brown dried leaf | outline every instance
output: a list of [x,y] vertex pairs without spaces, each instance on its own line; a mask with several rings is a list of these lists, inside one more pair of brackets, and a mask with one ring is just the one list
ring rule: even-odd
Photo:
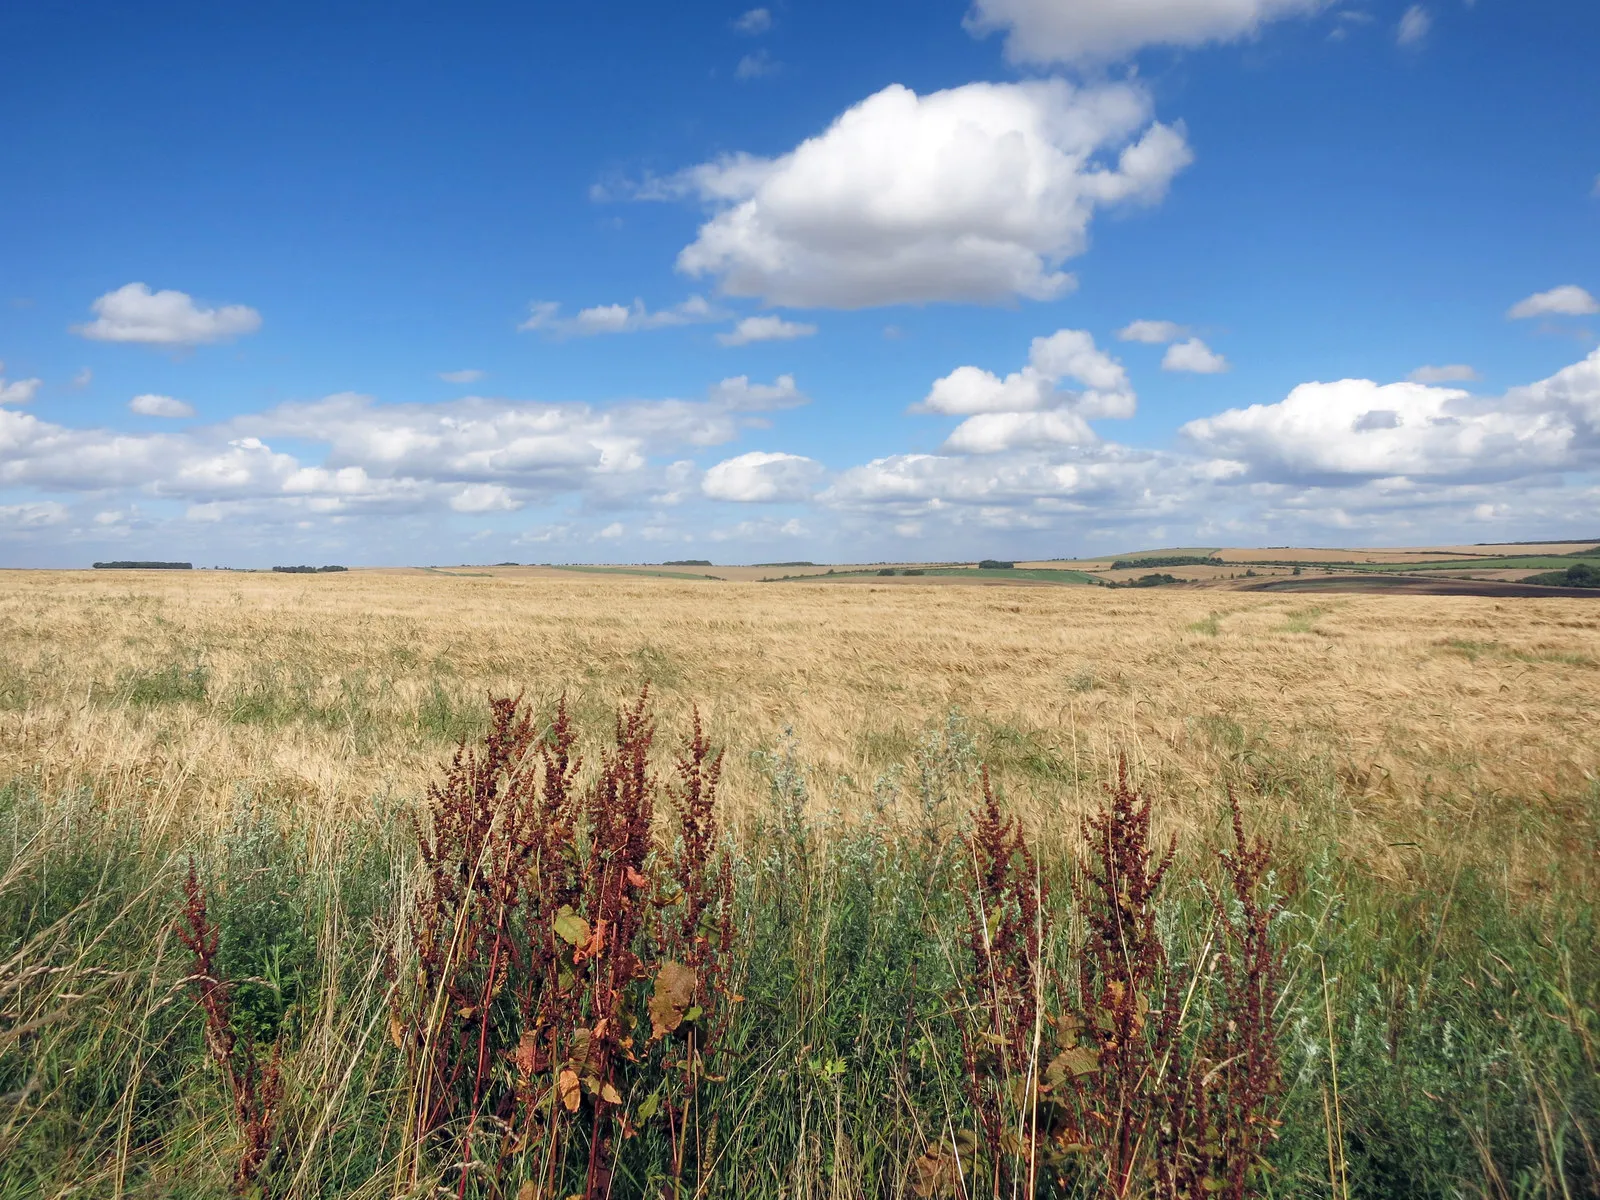
[[390,1039],[396,1049],[404,1049],[404,1041],[407,1025],[391,1012],[389,1019],[389,1033]]
[[557,1084],[557,1091],[562,1104],[569,1113],[576,1113],[581,1103],[581,1086],[577,1074],[569,1068],[560,1072]]
[[535,1032],[528,1030],[523,1032],[516,1048],[511,1055],[514,1064],[520,1077],[524,1079],[531,1078],[536,1071],[538,1055],[538,1037]]
[[1090,1073],[1099,1068],[1099,1052],[1091,1046],[1079,1046],[1061,1052],[1051,1061],[1046,1069],[1045,1078],[1048,1083],[1054,1086],[1065,1080]]
[[697,982],[695,970],[678,963],[669,961],[663,963],[656,977],[649,1009],[652,1026],[652,1040],[664,1037],[678,1028],[692,1002]]
[[929,1200],[935,1197],[956,1195],[961,1181],[960,1166],[955,1156],[940,1149],[931,1148],[912,1163],[912,1189],[917,1196]]

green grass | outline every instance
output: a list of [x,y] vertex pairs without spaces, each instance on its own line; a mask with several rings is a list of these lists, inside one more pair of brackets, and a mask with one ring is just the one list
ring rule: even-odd
[[[389,989],[413,968],[400,927],[417,864],[409,811],[374,804],[333,833],[308,829],[289,804],[253,803],[222,827],[103,809],[89,794],[43,796],[15,783],[0,792],[0,1200],[41,1196],[220,1197],[227,1194],[235,1136],[224,1090],[208,1060],[186,959],[170,934],[187,863],[195,862],[221,927],[220,966],[235,985],[236,1025],[244,1036],[280,1044],[286,1082],[280,1151],[268,1161],[261,1193],[285,1200],[459,1193],[445,1148],[429,1150],[415,1190],[396,1181],[406,1069],[389,1031]],[[1600,1185],[1590,1148],[1600,1137],[1600,937],[1595,910],[1600,792],[1567,800],[1589,836],[1531,892],[1509,892],[1500,874],[1462,859],[1415,859],[1404,876],[1369,871],[1340,850],[1333,776],[1272,764],[1266,734],[1214,716],[1196,728],[1240,765],[1236,784],[1280,845],[1273,885],[1286,905],[1274,928],[1287,957],[1277,1025],[1286,1078],[1263,1196],[1579,1198]],[[700,1129],[717,1129],[701,1194],[718,1197],[906,1196],[909,1163],[968,1122],[953,1009],[966,934],[963,841],[980,759],[1017,764],[1047,792],[1071,767],[1039,732],[952,714],[944,724],[888,740],[874,809],[855,820],[809,803],[830,787],[791,742],[762,757],[771,799],[733,843],[738,916],[738,1006],[724,1078],[701,1087]],[[1074,955],[1072,823],[1040,831],[1039,871],[1048,884],[1049,954],[1068,964]],[[1162,930],[1178,960],[1199,956],[1212,902],[1207,875],[1184,855],[1161,904]],[[667,1147],[657,1132],[622,1143],[614,1196],[662,1195]],[[1091,1196],[1089,1170],[1037,1195]],[[1347,1166],[1348,1191],[1329,1185],[1329,1138]],[[581,1190],[582,1161],[572,1160],[556,1196]],[[437,731],[463,718],[441,699]],[[656,1086],[641,1064],[630,1087]]]
[[1291,611],[1286,614],[1286,620],[1285,631],[1292,633],[1313,633],[1316,620],[1328,612],[1327,608],[1312,606],[1307,608]]
[[91,690],[91,698],[99,703],[110,705],[122,704],[135,708],[146,708],[160,705],[204,703],[208,695],[209,672],[203,664],[174,662],[154,669],[127,669],[119,673],[114,682],[107,684],[96,683]]

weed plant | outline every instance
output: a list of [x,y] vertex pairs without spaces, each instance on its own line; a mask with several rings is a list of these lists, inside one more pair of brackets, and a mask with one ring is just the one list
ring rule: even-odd
[[600,739],[557,706],[543,719],[504,699],[416,806],[376,803],[335,829],[305,827],[289,805],[254,799],[224,826],[106,807],[87,789],[46,794],[22,781],[0,791],[0,1197],[691,1197],[1111,1196],[1572,1197],[1600,1195],[1600,952],[1595,921],[1596,845],[1577,840],[1534,892],[1460,860],[1420,861],[1399,879],[1341,851],[1335,823],[1266,828],[1282,791],[1323,785],[1256,760],[1230,777],[1238,803],[1218,802],[1214,844],[1178,850],[1151,833],[1163,799],[1126,775],[1112,779],[1088,824],[1028,825],[985,775],[960,715],[927,732],[856,817],[819,809],[823,780],[792,739],[758,761],[770,784],[766,806],[731,831],[716,801],[723,761],[697,722],[678,747],[660,747],[642,695]]

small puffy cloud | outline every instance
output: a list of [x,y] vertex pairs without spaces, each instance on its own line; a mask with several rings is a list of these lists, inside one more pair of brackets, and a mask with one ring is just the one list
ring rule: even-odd
[[240,304],[211,308],[199,307],[190,295],[176,290],[153,291],[143,282],[133,282],[97,298],[91,307],[96,316],[95,321],[73,327],[73,332],[92,340],[157,345],[184,346],[223,342],[258,331],[262,316],[254,309]]
[[1161,365],[1163,370],[1174,372],[1186,372],[1202,374],[1213,374],[1225,372],[1230,368],[1225,357],[1213,351],[1199,337],[1191,337],[1185,341],[1176,343],[1168,347],[1163,357]]
[[749,452],[720,462],[708,469],[702,481],[702,493],[713,499],[738,502],[773,502],[796,501],[808,498],[824,470],[820,463],[807,457],[785,453]]
[[1403,14],[1396,30],[1396,41],[1401,46],[1416,46],[1426,39],[1432,24],[1432,17],[1422,5],[1412,5]]
[[164,418],[187,418],[195,415],[195,410],[190,404],[172,397],[156,394],[143,394],[133,397],[129,402],[128,407],[130,411],[142,415]]
[[[911,411],[967,417],[948,438],[946,449],[961,453],[994,453],[1023,446],[1052,444],[1085,445],[1098,440],[1086,421],[1093,418],[1132,416],[1138,401],[1121,364],[1095,346],[1092,336],[1085,331],[1063,330],[1032,340],[1028,365],[1004,377],[974,366],[963,366],[935,381],[927,396]],[[1068,381],[1083,385],[1079,391],[1059,386]]]
[[1055,298],[1075,286],[1060,264],[1085,250],[1091,218],[1104,207],[1160,201],[1173,177],[1193,159],[1182,129],[1152,121],[1150,96],[1128,81],[1078,88],[1059,78],[1011,83],[977,83],[920,96],[904,86],[891,85],[846,111],[826,130],[776,159],[734,154],[639,188],[639,198],[699,197],[716,210],[676,261],[687,275],[715,278],[725,292],[779,305],[851,309],[901,303]]
[[93,373],[92,369],[88,367],[84,367],[74,374],[71,381],[73,387],[81,389],[89,386],[93,379]]
[[756,342],[779,340],[790,340],[812,336],[818,331],[815,325],[789,321],[774,315],[744,317],[731,332],[716,334],[716,340],[723,346],[740,346]]
[[779,69],[779,65],[765,49],[742,56],[735,68],[735,79],[746,81],[775,74]]
[[600,530],[596,535],[599,539],[613,540],[621,538],[626,533],[625,526],[620,522],[612,522]]
[[4,363],[0,361],[0,405],[24,405],[30,403],[35,397],[43,381],[38,378],[31,378],[13,381],[8,381],[4,376]]
[[1533,294],[1514,304],[1507,312],[1508,319],[1525,319],[1543,316],[1580,316],[1600,313],[1600,303],[1585,289],[1577,285],[1569,284],[1559,286],[1544,292]]
[[470,514],[507,511],[513,511],[523,506],[512,495],[509,489],[500,484],[479,483],[466,486],[450,498],[449,505],[456,512]]
[[1002,30],[1006,35],[1005,53],[1012,61],[1030,63],[1057,62],[1080,65],[1116,61],[1150,45],[1190,47],[1236,40],[1255,35],[1264,24],[1276,19],[1313,13],[1326,5],[1327,0],[975,0],[965,22],[970,32],[980,36]]
[[748,10],[733,22],[733,27],[736,32],[749,36],[759,35],[768,32],[774,23],[770,9],[762,7]]
[[438,373],[438,378],[445,382],[464,385],[477,382],[485,378],[486,372],[479,369],[470,368],[461,370],[442,372]]
[[1479,374],[1472,366],[1465,364],[1447,364],[1445,365],[1424,365],[1413,370],[1407,377],[1410,382],[1425,384],[1434,384],[1458,382],[1474,382],[1481,378]]
[[632,305],[613,304],[599,305],[584,309],[571,318],[561,317],[559,303],[549,301],[535,302],[530,308],[530,315],[517,327],[523,331],[543,331],[559,336],[589,336],[624,333],[701,323],[723,319],[728,314],[710,305],[702,296],[694,295],[679,304],[666,309],[651,311],[637,298]]
[[1132,322],[1115,333],[1119,340],[1151,344],[1162,344],[1175,341],[1188,333],[1187,328],[1170,321],[1141,319]]

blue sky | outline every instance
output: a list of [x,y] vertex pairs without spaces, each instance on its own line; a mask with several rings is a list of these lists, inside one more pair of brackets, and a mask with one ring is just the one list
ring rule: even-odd
[[1387,544],[1600,535],[1600,90],[1593,81],[1600,8],[1586,1],[1008,0],[745,6],[331,3],[226,11],[214,5],[45,3],[0,11],[5,181],[0,197],[0,565],[78,565],[100,557],[187,558],[198,563],[929,559],[1074,555],[1168,544]]

